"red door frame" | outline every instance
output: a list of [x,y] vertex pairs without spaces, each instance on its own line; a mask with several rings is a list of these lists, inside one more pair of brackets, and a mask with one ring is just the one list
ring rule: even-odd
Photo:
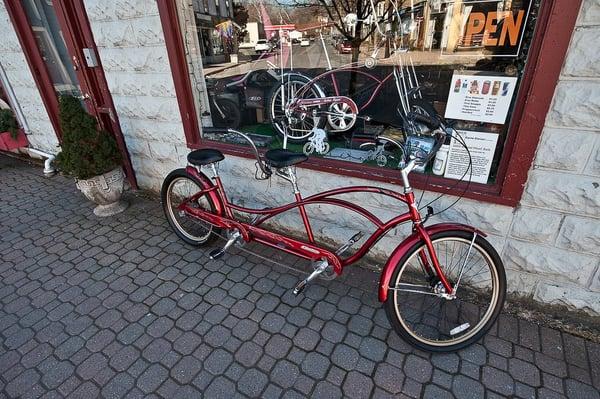
[[[101,62],[82,0],[69,1],[63,0],[54,0],[53,5],[68,50],[79,81],[82,93],[89,96],[85,101],[89,113],[96,117],[100,127],[112,133],[116,140],[123,159],[123,165],[128,181],[133,189],[137,189],[137,182],[112,98],[106,80]],[[60,142],[61,138],[61,131],[58,116],[58,100],[49,74],[38,47],[26,14],[21,3],[5,0],[5,4],[33,75],[52,124]],[[90,68],[85,65],[83,54],[83,48],[91,48],[96,55],[98,66]]]
[[[516,207],[522,196],[529,171],[533,162],[546,117],[567,51],[581,5],[582,0],[544,0],[541,5],[534,38],[531,46],[526,68],[517,99],[498,174],[497,183],[492,185],[472,183],[467,188],[465,183],[449,181],[435,176],[413,176],[414,186],[421,189],[454,195],[463,195],[467,198]],[[157,0],[162,25],[165,37],[173,79],[185,130],[188,148],[200,148],[204,144],[200,138],[199,123],[194,106],[192,89],[175,0]],[[399,174],[395,171],[362,165],[359,170],[345,162],[325,159],[312,158],[301,167],[332,173],[397,184],[402,184]],[[248,158],[253,156],[249,150],[241,146],[210,141],[210,146],[232,155]]]

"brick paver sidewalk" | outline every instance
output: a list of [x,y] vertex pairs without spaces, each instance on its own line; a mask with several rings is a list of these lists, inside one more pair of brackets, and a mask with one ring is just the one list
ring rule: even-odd
[[223,397],[367,397],[490,398],[513,396],[525,398],[597,398],[600,385],[600,345],[505,315],[483,342],[454,354],[434,355],[414,350],[391,332],[382,308],[376,300],[376,274],[356,269],[340,280],[316,282],[297,298],[289,292],[299,277],[284,269],[271,268],[237,250],[218,261],[209,261],[204,251],[184,246],[169,229],[158,202],[130,196],[131,206],[125,213],[105,220],[92,216],[92,207],[75,188],[73,182],[62,177],[43,179],[40,169],[0,155],[0,397],[162,397],[166,398]]

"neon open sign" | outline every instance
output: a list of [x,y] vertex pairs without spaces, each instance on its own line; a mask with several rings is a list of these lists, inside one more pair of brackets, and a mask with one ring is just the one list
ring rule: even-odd
[[531,7],[532,1],[525,7],[517,8],[503,9],[503,3],[496,0],[483,0],[481,1],[456,1],[447,5],[441,51],[443,56],[510,57],[518,57]]

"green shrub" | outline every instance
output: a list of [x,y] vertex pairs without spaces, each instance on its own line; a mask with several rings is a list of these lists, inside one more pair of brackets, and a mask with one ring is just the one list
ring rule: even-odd
[[78,99],[72,96],[60,96],[59,101],[59,116],[62,133],[61,151],[56,157],[56,163],[59,169],[65,174],[80,179],[88,179],[109,172],[121,164],[122,159],[115,138],[103,130],[99,130],[96,119],[87,113]]
[[11,137],[16,140],[17,138],[19,126],[17,121],[13,113],[10,109],[0,109],[0,133],[5,132],[10,132]]

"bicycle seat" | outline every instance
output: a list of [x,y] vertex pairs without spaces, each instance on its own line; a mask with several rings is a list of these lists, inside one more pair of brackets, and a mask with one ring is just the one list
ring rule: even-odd
[[200,149],[192,151],[188,154],[187,159],[190,164],[200,166],[209,164],[223,160],[224,156],[221,151],[214,149],[208,149]]
[[265,154],[265,158],[268,164],[273,167],[277,168],[281,168],[298,164],[307,160],[308,158],[305,154],[301,153],[297,153],[286,149],[270,149]]

